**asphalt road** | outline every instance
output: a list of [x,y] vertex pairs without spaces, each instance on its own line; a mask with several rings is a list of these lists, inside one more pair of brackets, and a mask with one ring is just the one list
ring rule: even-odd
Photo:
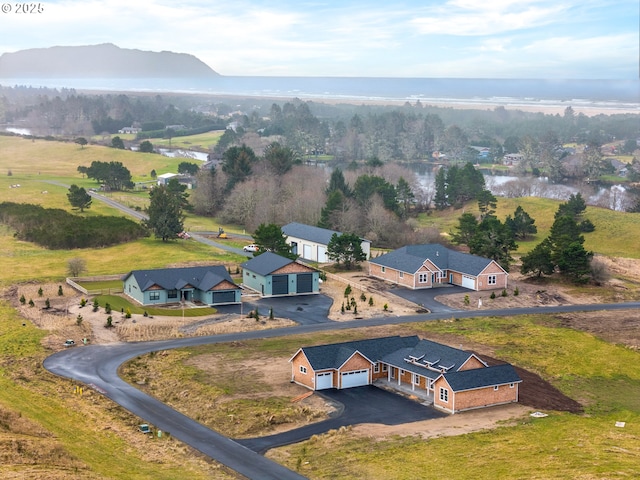
[[[148,352],[183,347],[317,332],[426,321],[451,318],[451,311],[401,317],[383,317],[345,322],[322,322],[270,330],[254,331],[203,337],[195,337],[164,341],[84,346],[60,351],[45,359],[44,367],[52,373],[87,384],[142,419],[234,470],[251,479],[295,479],[304,478],[280,465],[265,458],[252,449],[261,451],[266,446],[247,442],[252,448],[225,437],[185,416],[121,380],[118,375],[118,367],[125,361]],[[458,312],[465,317],[510,316],[514,315],[627,309],[640,307],[640,302],[616,304],[573,305],[495,310],[483,310]]]

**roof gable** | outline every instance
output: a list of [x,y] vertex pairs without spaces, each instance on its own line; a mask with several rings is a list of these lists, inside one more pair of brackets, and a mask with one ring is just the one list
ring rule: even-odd
[[272,252],[265,252],[241,264],[242,269],[249,270],[262,276],[268,275],[294,262],[294,260],[278,255]]
[[405,337],[393,336],[379,338],[316,346],[304,347],[302,349],[310,364],[314,370],[331,369],[337,369],[342,365],[357,351],[369,360],[373,362],[377,361],[387,354],[402,348],[411,347],[419,342],[419,338],[416,336]]
[[233,280],[224,266],[217,265],[215,266],[203,266],[159,269],[147,270],[134,270],[124,277],[126,281],[132,275],[142,291],[146,291],[156,286],[166,290],[179,290],[185,288],[196,288],[204,291],[209,290],[224,281],[234,284]]
[[412,274],[417,272],[425,263],[428,260],[441,270],[451,270],[476,276],[482,272],[493,260],[482,257],[455,251],[438,244],[424,244],[422,245],[411,245],[405,246],[381,256],[370,260],[371,263],[391,268]]
[[429,340],[420,340],[415,346],[408,348],[392,352],[381,359],[386,363],[402,368],[410,366],[414,366],[418,369],[411,369],[413,372],[420,373],[430,370],[436,372],[440,372],[457,371],[474,354]]
[[483,368],[466,370],[442,374],[441,376],[445,379],[453,391],[455,392],[499,385],[518,383],[522,381],[512,365],[508,364],[499,365]]

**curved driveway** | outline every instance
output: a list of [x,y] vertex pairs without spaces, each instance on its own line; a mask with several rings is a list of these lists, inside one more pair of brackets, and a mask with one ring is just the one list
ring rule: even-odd
[[[267,459],[238,442],[231,440],[183,415],[125,382],[118,375],[118,368],[124,362],[134,357],[153,351],[192,346],[317,332],[426,321],[450,318],[452,311],[402,317],[383,317],[345,322],[333,322],[315,323],[278,329],[237,333],[203,337],[196,337],[162,341],[79,347],[58,352],[47,358],[43,366],[52,373],[87,384],[139,417],[228,467],[251,479],[297,479],[304,478],[280,465]],[[630,309],[640,307],[640,301],[617,304],[596,304],[522,308],[503,310],[485,310],[456,312],[466,317],[507,316],[526,314]],[[250,445],[258,450],[263,450],[259,445]]]

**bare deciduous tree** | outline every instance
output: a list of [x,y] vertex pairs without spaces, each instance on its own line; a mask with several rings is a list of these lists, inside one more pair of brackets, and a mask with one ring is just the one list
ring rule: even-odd
[[87,270],[86,262],[83,258],[75,257],[68,260],[67,265],[67,270],[70,277],[78,277],[79,275]]

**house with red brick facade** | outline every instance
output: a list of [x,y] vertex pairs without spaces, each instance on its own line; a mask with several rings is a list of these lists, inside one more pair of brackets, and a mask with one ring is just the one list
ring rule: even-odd
[[313,390],[320,390],[332,388],[341,389],[374,384],[398,390],[408,391],[428,400],[438,409],[451,413],[472,409],[517,402],[520,379],[514,368],[509,364],[490,366],[473,353],[414,336],[405,337],[394,336],[301,348],[289,359],[292,366],[292,381]]
[[425,244],[423,245],[409,245],[369,260],[369,275],[384,280],[412,289],[432,288],[444,284],[452,284],[478,291],[507,288],[508,273],[494,260],[449,249],[439,244]]

